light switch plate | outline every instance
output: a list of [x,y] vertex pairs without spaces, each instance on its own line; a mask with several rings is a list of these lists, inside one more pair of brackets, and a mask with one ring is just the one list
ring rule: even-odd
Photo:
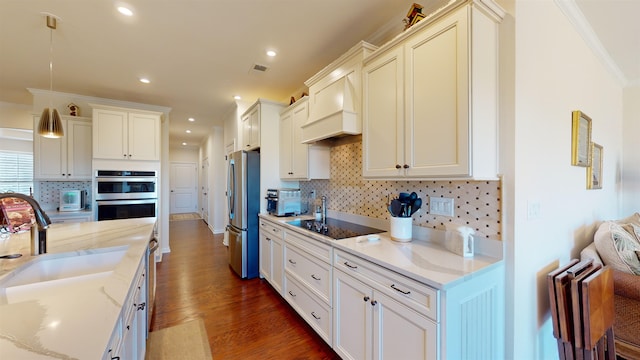
[[435,215],[441,215],[445,216],[454,217],[454,198],[438,197],[430,197],[430,214]]

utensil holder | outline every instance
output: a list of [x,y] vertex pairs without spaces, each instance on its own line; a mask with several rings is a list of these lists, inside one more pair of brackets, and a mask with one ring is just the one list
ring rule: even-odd
[[396,241],[403,242],[407,242],[412,240],[412,217],[390,217],[390,233],[391,239]]

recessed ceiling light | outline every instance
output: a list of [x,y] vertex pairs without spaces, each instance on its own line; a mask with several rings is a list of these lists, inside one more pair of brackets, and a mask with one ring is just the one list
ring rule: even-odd
[[270,57],[274,57],[278,54],[273,50],[269,50],[265,53]]
[[191,130],[187,130],[184,132],[188,133],[191,133]]
[[185,142],[183,142],[182,145],[185,146],[188,144]]
[[237,95],[235,95],[234,98],[236,100],[241,100],[242,99],[241,96]]
[[128,8],[127,8],[123,6],[119,6],[117,9],[120,13],[126,16],[131,16],[133,15],[133,11]]
[[191,117],[187,119],[189,120],[187,121],[193,122],[196,120],[192,117]]
[[150,83],[150,80],[147,78],[140,78],[139,81],[143,83],[148,84]]

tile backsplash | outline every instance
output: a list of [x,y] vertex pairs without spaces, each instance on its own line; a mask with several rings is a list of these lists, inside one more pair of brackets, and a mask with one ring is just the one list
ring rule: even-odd
[[[422,209],[413,216],[414,225],[441,230],[445,230],[445,223],[453,223],[472,227],[475,231],[475,235],[492,239],[501,240],[501,181],[448,181],[389,181],[365,180],[362,176],[362,143],[359,136],[331,146],[330,180],[316,180],[300,182],[303,197],[308,196],[313,189],[319,197],[323,195],[327,196],[327,207],[332,210],[359,215],[389,220],[390,216],[387,210],[387,194],[396,195],[400,192],[416,192],[423,201]],[[454,199],[454,217],[428,214],[430,197],[446,197]]]
[[91,204],[90,198],[92,194],[91,189],[92,181],[39,181],[34,184],[35,188],[35,192],[34,194],[41,207],[46,211],[56,210],[59,206],[60,196],[60,190],[83,190],[87,191],[87,196],[86,203]]

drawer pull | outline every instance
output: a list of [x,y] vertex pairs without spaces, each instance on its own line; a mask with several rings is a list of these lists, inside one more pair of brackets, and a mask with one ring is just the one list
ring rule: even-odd
[[310,276],[315,280],[321,280],[321,278],[316,276],[317,275],[313,274]]
[[344,264],[346,266],[353,269],[357,269],[358,267],[359,266],[349,264],[348,261],[345,261]]
[[296,294],[292,293],[292,291],[287,292],[293,297],[296,297]]
[[363,299],[365,303],[366,302],[370,300],[370,297],[369,296],[365,296]]
[[268,237],[266,237],[267,242],[268,241],[270,241],[272,240]]
[[403,294],[407,295],[411,293],[410,291],[404,291],[396,287],[395,288],[395,284],[392,284],[391,287],[392,288],[397,291],[402,293]]
[[316,320],[320,320],[321,318],[318,316],[317,316],[315,312],[311,312],[311,314]]
[[293,260],[291,259],[287,260],[292,264],[294,265],[297,263]]
[[371,305],[374,306],[378,303],[377,302],[376,300],[371,300]]

